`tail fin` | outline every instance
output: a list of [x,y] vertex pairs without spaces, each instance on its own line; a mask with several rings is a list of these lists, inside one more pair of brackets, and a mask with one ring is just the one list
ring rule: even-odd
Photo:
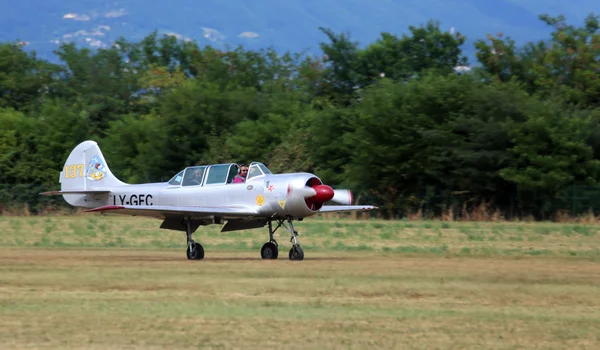
[[67,159],[60,174],[61,191],[47,194],[63,194],[63,198],[70,204],[74,206],[86,206],[85,201],[86,195],[93,194],[108,194],[111,187],[118,186],[126,184],[115,177],[110,170],[97,143],[89,140],[81,143],[74,148]]

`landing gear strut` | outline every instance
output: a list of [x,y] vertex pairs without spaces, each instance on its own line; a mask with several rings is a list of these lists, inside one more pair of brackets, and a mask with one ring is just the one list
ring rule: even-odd
[[202,245],[193,241],[192,238],[192,233],[190,220],[185,220],[186,224],[186,228],[187,244],[188,245],[186,253],[189,260],[200,260],[204,258],[204,250]]
[[274,238],[273,234],[281,224],[279,224],[273,231],[272,222],[273,221],[269,221],[268,224],[269,230],[270,240],[262,246],[261,251],[261,255],[262,259],[277,259],[278,255],[278,244]]
[[285,227],[291,235],[290,243],[292,243],[292,247],[289,252],[289,260],[304,260],[304,254],[301,248],[297,238],[298,232],[294,229],[293,224],[291,217],[288,217],[287,220],[289,227],[285,224],[285,220],[277,219],[277,227],[273,229],[271,219],[268,223],[269,229],[270,241],[264,244],[261,250],[261,257],[264,259],[277,259],[278,255],[278,245],[273,236],[274,232],[281,226]]

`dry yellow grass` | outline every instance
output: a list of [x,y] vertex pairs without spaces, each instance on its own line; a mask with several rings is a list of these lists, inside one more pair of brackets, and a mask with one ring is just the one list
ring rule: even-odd
[[599,237],[594,226],[530,224],[350,221],[338,220],[308,220],[298,225],[307,258],[300,263],[287,260],[287,235],[279,234],[281,259],[274,261],[261,261],[258,250],[267,236],[265,230],[220,234],[217,227],[206,228],[196,238],[207,247],[205,261],[186,261],[183,233],[158,230],[159,221],[135,218],[94,216],[90,217],[0,217],[0,347],[8,349],[135,349],[260,348],[321,349],[405,348],[418,349],[594,349],[600,347],[600,266],[598,262]]
[[600,345],[598,330],[600,319],[598,287],[600,283],[600,266],[587,260],[575,259],[402,257],[397,254],[383,256],[371,253],[314,253],[304,262],[291,262],[286,259],[262,262],[254,253],[224,252],[199,262],[183,260],[180,250],[70,249],[3,248],[0,252],[0,339],[6,349],[43,348],[69,349],[74,348],[240,348],[249,349],[269,347],[300,349],[315,348],[428,348],[450,349],[483,348],[489,349],[536,348],[593,349]]

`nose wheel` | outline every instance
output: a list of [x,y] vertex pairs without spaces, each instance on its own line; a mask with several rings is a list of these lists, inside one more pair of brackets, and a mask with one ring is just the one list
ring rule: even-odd
[[303,260],[304,258],[304,253],[302,249],[299,245],[296,245],[292,247],[289,252],[289,259],[292,260]]
[[262,259],[277,259],[278,255],[278,245],[274,237],[274,233],[280,226],[284,226],[288,231],[291,235],[291,239],[292,247],[289,253],[289,260],[304,260],[304,253],[299,243],[297,238],[298,232],[294,229],[292,220],[289,216],[287,220],[289,227],[286,225],[284,220],[277,219],[277,227],[273,230],[272,221],[268,222],[270,241],[264,244],[261,249],[261,255]]
[[291,238],[290,240],[292,244],[292,247],[289,252],[289,259],[292,260],[303,260],[304,258],[304,253],[299,243],[297,238],[298,232],[294,229],[292,221],[289,217],[288,219],[289,227],[290,228],[286,227],[290,233],[291,234]]

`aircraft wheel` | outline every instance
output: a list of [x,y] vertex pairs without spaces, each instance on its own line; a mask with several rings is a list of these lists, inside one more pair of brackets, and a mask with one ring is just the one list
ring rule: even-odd
[[304,254],[302,249],[299,245],[295,245],[290,249],[289,254],[289,259],[292,260],[303,260],[304,258]]
[[190,260],[200,260],[204,258],[204,250],[201,244],[197,243],[194,242],[188,246],[188,248],[186,252],[187,254],[187,258]]
[[278,247],[272,242],[266,242],[261,249],[261,255],[262,259],[277,259],[278,255]]

